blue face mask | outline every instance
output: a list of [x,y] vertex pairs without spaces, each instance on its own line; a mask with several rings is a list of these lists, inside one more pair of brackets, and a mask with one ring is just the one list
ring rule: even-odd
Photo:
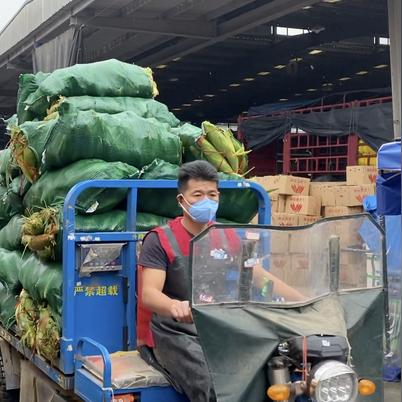
[[189,209],[185,208],[181,203],[180,205],[189,215],[194,222],[201,223],[207,223],[215,219],[215,216],[218,209],[219,203],[215,201],[208,198],[207,197],[193,204],[188,203],[188,202],[181,193],[185,202],[189,205]]

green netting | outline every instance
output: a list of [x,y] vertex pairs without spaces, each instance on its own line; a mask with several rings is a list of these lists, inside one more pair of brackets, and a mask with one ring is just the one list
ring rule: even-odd
[[5,286],[0,283],[0,320],[2,324],[6,329],[10,329],[15,323],[15,314],[16,306],[17,302],[16,295],[9,291]]
[[40,172],[40,168],[44,151],[49,140],[53,132],[54,127],[58,120],[51,120],[49,121],[44,121],[34,122],[28,121],[22,124],[17,128],[12,131],[10,148],[14,159],[24,174],[31,183],[38,179]]
[[105,97],[83,96],[77,96],[62,99],[61,103],[67,106],[67,110],[74,108],[81,111],[87,111],[91,110],[100,113],[116,114],[126,111],[131,111],[144,118],[154,118],[160,122],[168,124],[171,127],[177,127],[180,123],[173,113],[169,112],[168,107],[164,104],[152,99],[125,97]]
[[[111,179],[117,180],[122,179],[138,179],[139,171],[134,167],[121,162],[107,162],[96,159],[89,159],[76,162],[60,170],[45,172],[32,186],[25,196],[23,200],[25,206],[36,210],[40,208],[62,203],[69,190],[76,184],[84,180]],[[127,189],[88,189],[78,198],[77,207],[78,211],[83,213],[102,212],[112,209],[124,199],[127,193]]]
[[8,250],[17,250],[21,249],[22,226],[24,218],[20,215],[15,215],[0,231],[0,248]]
[[41,83],[36,91],[28,97],[25,103],[31,111],[42,117],[46,116],[46,110],[59,95],[68,96],[81,96],[85,95],[94,96],[123,96],[147,98],[151,98],[157,95],[156,83],[153,80],[151,70],[140,67],[113,59],[109,60],[87,64],[78,64],[71,67],[56,70],[52,73]]
[[181,142],[177,136],[169,132],[166,124],[159,123],[154,119],[145,119],[132,112],[124,112],[112,115],[90,111],[80,111],[66,114],[62,112],[65,105],[61,105],[60,116],[47,145],[44,160],[47,169],[62,167],[78,160],[93,158],[97,158],[107,161],[121,161],[140,168],[150,163],[157,157],[163,158],[169,162],[177,164],[181,162]]
[[0,228],[5,226],[14,215],[21,214],[23,211],[22,201],[20,197],[9,189],[8,189],[0,185]]
[[37,321],[39,317],[39,309],[37,304],[30,296],[27,291],[23,289],[20,294],[18,300],[15,313],[16,323],[21,333],[21,340],[24,345],[31,349],[34,349],[35,344]]
[[[249,223],[258,212],[258,196],[253,190],[241,188],[243,189],[227,190],[221,190],[220,201],[217,217],[227,219],[227,220],[239,223]],[[241,180],[237,174],[232,174],[218,173],[219,179],[222,180]]]
[[45,263],[39,260],[35,255],[32,254],[25,258],[19,271],[19,280],[23,287],[36,302],[41,303],[45,302],[49,304],[54,311],[60,314],[61,312],[62,300],[62,292],[63,272],[61,264],[55,263]]
[[54,363],[59,353],[60,346],[61,318],[59,314],[55,314],[49,306],[39,306],[39,319],[37,322],[35,344],[37,353]]
[[[153,213],[162,216],[170,217],[172,218],[180,215],[182,211],[176,199],[177,193],[177,189],[163,189],[159,190],[155,189],[139,189],[138,206],[138,210],[142,212]],[[156,159],[148,166],[144,168],[140,179],[149,180],[156,180],[160,179],[177,180],[178,171],[179,167],[177,166],[159,159]]]
[[[52,260],[61,261],[62,255],[62,220],[61,206],[55,208],[46,208],[29,216],[24,218],[24,224],[22,228],[22,243],[37,255],[42,260]],[[76,215],[75,231],[82,232],[124,231],[126,227],[126,212],[122,210],[113,210],[104,213],[89,215]],[[138,213],[136,225],[138,231],[147,231],[157,226],[165,224],[168,220],[167,218],[145,213]]]
[[18,166],[14,160],[13,160],[10,148],[5,148],[7,149],[0,150],[0,174],[2,177],[4,183],[8,183],[11,182],[12,178],[13,178],[17,177],[20,173]]
[[[251,190],[242,189],[240,190],[221,190],[220,204],[217,215],[218,220],[221,218],[235,222],[242,223],[249,223],[258,211],[258,199],[255,193]],[[182,211],[176,200],[177,190],[165,190],[143,189],[139,191],[138,207],[140,211],[154,213],[161,216],[175,217],[181,215]],[[156,160],[144,169],[141,178],[150,180],[159,179],[177,179],[178,171],[179,167],[160,160]],[[239,180],[239,176],[219,173],[220,180]]]
[[23,197],[29,189],[31,187],[31,183],[29,183],[25,176],[21,175],[13,179],[10,185],[9,189],[14,193],[21,197]]
[[191,161],[204,159],[202,152],[196,144],[196,142],[202,134],[202,129],[189,123],[185,123],[177,127],[171,129],[171,132],[179,136],[183,146],[183,161],[186,162],[191,162]]
[[3,120],[6,125],[6,131],[9,132],[15,127],[18,125],[18,119],[17,114],[13,114],[12,116],[7,119],[3,119]]
[[21,285],[19,281],[19,273],[23,260],[22,253],[18,251],[11,251],[3,249],[0,249],[0,283],[14,294],[18,294],[21,290]]
[[38,72],[37,74],[21,74],[19,78],[19,87],[17,97],[17,109],[18,123],[21,124],[29,120],[33,120],[35,117],[34,113],[26,109],[25,101],[29,96],[37,90],[39,85],[43,80],[50,75],[47,73]]

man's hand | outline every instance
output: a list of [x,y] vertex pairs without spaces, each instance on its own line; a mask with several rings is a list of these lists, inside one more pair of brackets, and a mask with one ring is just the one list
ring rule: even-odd
[[189,301],[186,301],[172,300],[172,303],[170,307],[170,312],[172,317],[179,322],[186,323],[192,323],[193,319],[189,303]]

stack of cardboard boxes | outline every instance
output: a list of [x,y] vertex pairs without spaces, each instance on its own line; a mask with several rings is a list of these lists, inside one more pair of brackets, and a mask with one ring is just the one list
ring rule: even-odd
[[[347,170],[347,182],[310,182],[310,179],[282,175],[253,178],[268,191],[271,201],[272,226],[303,226],[313,223],[322,217],[337,216],[359,213],[363,211],[362,204],[364,197],[375,193],[376,168],[368,166],[349,166]],[[321,249],[327,247],[327,241],[331,234],[340,235],[342,247],[358,244],[361,240],[357,228],[351,227],[351,221],[341,221],[331,226],[332,233],[322,234],[321,238],[311,238],[311,233],[308,229],[297,231],[275,231],[271,232],[270,262],[271,272],[290,285],[304,286],[307,293],[312,279],[317,277],[317,266],[325,266],[328,262],[319,260],[324,255]],[[350,286],[356,285],[364,277],[366,268],[363,255],[346,251],[341,253],[341,282],[346,283]]]
[[[310,179],[286,175],[255,177],[253,180],[260,184],[269,194],[271,201],[271,223],[275,226],[300,226],[312,224],[322,217],[341,216],[363,212],[362,203],[366,196],[375,194],[375,183],[377,172],[374,166],[348,166],[346,182],[310,182]],[[253,223],[258,222],[254,219]]]

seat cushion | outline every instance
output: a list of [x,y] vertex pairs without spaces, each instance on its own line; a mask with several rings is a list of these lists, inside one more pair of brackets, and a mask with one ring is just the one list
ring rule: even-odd
[[[112,384],[113,388],[117,389],[158,386],[169,386],[170,384],[163,375],[163,374],[148,364],[142,359],[137,351],[131,351],[127,352],[118,352],[110,354],[110,357],[112,365]],[[84,368],[101,380],[103,377],[103,372],[104,368],[102,358],[99,354],[94,356],[88,356],[84,358]]]

